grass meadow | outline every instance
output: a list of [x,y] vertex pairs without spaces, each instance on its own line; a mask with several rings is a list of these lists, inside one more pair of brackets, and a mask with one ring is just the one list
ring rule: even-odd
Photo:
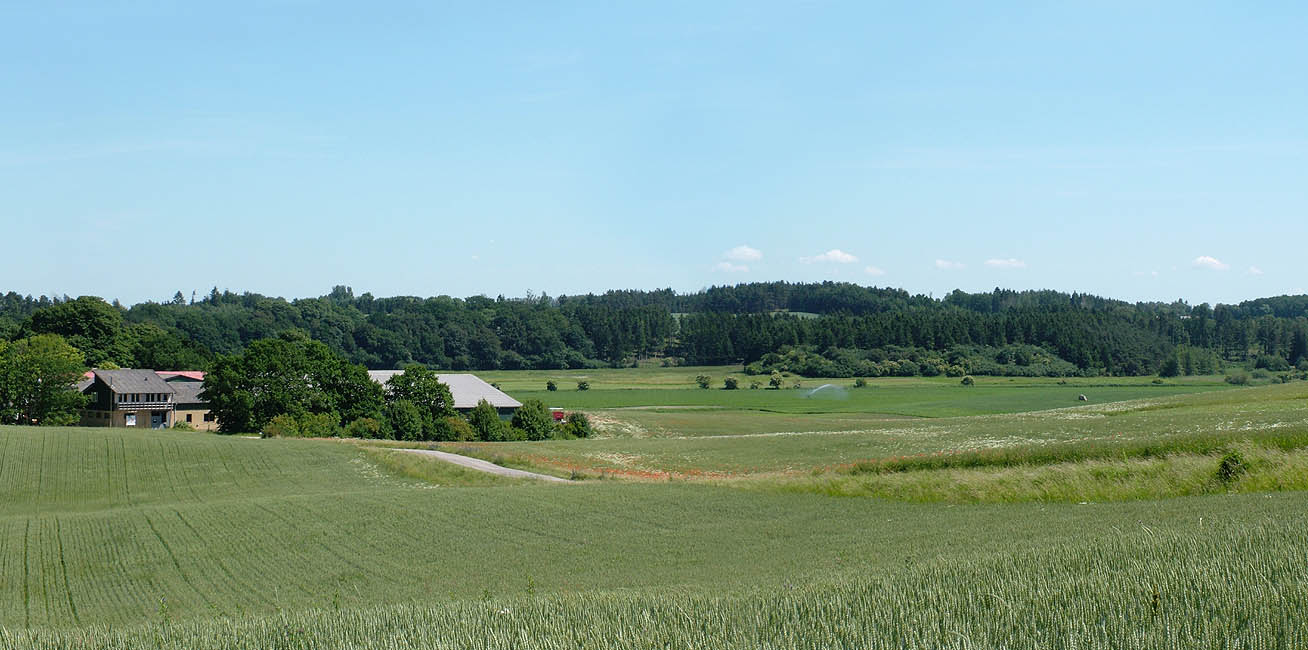
[[[1144,381],[1063,386],[1051,380],[998,381],[967,389],[931,380],[890,381],[815,407],[774,408],[797,391],[705,391],[666,384],[572,392],[607,406],[589,410],[606,434],[590,440],[443,446],[580,479],[570,486],[491,477],[381,446],[341,440],[263,439],[168,431],[0,427],[0,648],[690,648],[695,647],[868,648],[1298,648],[1308,640],[1308,382],[1233,390],[1210,379],[1160,386]],[[672,372],[639,370],[628,384],[662,381]],[[630,404],[629,393],[666,395],[660,404]],[[1067,403],[1066,389],[1092,396],[1090,403]],[[986,389],[1009,411],[994,414]],[[682,403],[693,396],[713,396],[718,403]],[[898,404],[920,416],[885,412]]]
[[[558,473],[663,479],[723,478],[849,470],[871,462],[915,460],[1016,449],[1048,454],[1040,463],[1110,456],[1121,450],[1162,445],[1160,452],[1198,438],[1217,440],[1216,446],[1238,440],[1288,439],[1281,447],[1308,445],[1308,383],[1295,383],[1177,395],[1158,392],[1141,399],[1013,413],[931,418],[890,417],[877,414],[822,413],[810,415],[744,411],[722,413],[712,409],[599,410],[594,414],[607,435],[599,439],[526,443],[442,443],[443,448],[488,458],[504,464],[545,469]],[[1211,445],[1198,451],[1209,453],[1216,449]]]

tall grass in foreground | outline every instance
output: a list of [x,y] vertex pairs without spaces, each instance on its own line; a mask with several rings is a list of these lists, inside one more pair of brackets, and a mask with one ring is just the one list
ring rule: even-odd
[[1228,444],[1209,454],[1180,454],[1085,460],[1048,464],[997,464],[861,474],[828,473],[808,476],[729,481],[725,484],[747,488],[816,493],[831,496],[866,496],[920,503],[1102,502],[1168,498],[1212,494],[1308,490],[1308,450],[1296,449],[1287,451],[1243,441]]
[[208,650],[341,648],[345,649],[526,648],[1036,648],[1308,648],[1308,533],[1300,524],[1266,520],[1241,524],[1199,520],[1190,531],[1155,532],[1144,522],[1134,530],[1055,548],[983,556],[964,561],[929,563],[861,576],[855,567],[834,581],[822,584],[767,584],[742,594],[671,593],[653,590],[450,602],[360,609],[299,611],[251,619],[219,618],[175,624],[163,612],[156,623],[130,628],[0,630],[0,646],[17,650],[158,648]]

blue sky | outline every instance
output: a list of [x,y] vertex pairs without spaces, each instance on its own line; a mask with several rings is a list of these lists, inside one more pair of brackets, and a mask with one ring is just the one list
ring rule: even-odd
[[379,295],[514,295],[670,287],[683,291],[736,282],[842,280],[941,295],[953,289],[1052,288],[1138,300],[1235,301],[1308,289],[1308,46],[1308,9],[1301,3],[875,3],[869,2],[449,3],[284,3],[6,3],[0,16],[0,291],[117,297],[128,303],[221,287],[291,297],[322,295],[337,283]]

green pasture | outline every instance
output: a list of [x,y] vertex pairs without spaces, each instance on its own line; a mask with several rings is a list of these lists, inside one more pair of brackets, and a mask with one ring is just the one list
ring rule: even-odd
[[[537,399],[549,406],[581,411],[622,408],[699,407],[798,414],[815,413],[848,413],[927,417],[944,417],[1042,410],[1085,404],[1101,404],[1126,400],[1224,390],[1232,387],[1222,383],[1096,385],[1058,384],[1052,380],[1037,382],[1011,382],[1002,379],[993,381],[979,380],[977,385],[963,386],[956,380],[870,382],[868,387],[852,389],[850,381],[814,383],[807,388],[776,390],[734,390],[683,388],[639,388],[580,391],[510,391],[518,400]],[[1086,402],[1079,401],[1080,394],[1088,397]]]
[[[635,389],[680,389],[697,388],[696,378],[701,375],[711,377],[711,391],[721,391],[724,379],[731,375],[739,380],[739,390],[749,390],[750,382],[757,381],[765,388],[768,384],[768,375],[754,376],[744,374],[742,365],[662,367],[654,365],[643,365],[636,368],[609,368],[574,370],[518,370],[476,371],[477,376],[496,384],[509,393],[545,391],[547,381],[555,381],[557,388],[556,396],[561,399],[567,394],[577,393],[577,383],[581,381],[589,382],[590,392]],[[1064,380],[1069,386],[1150,386],[1155,377],[1093,377],[1089,378],[997,377],[975,377],[980,385],[1031,386],[1048,386]],[[885,377],[866,379],[871,387],[920,387],[953,386],[959,383],[959,378],[939,377]],[[797,380],[803,387],[812,388],[828,383],[851,387],[855,380],[851,378],[810,378],[788,375],[784,377],[787,391]],[[1188,385],[1222,385],[1222,376],[1171,377],[1164,382],[1169,386]]]
[[598,416],[603,425],[623,436],[589,440],[518,443],[460,443],[446,446],[478,455],[488,455],[507,463],[550,468],[563,471],[606,471],[636,475],[740,475],[832,469],[874,459],[950,453],[1012,447],[1164,440],[1198,434],[1228,435],[1232,441],[1267,433],[1308,433],[1308,383],[1296,383],[1183,395],[1155,392],[1151,398],[1040,411],[963,417],[904,419],[831,415],[785,419],[773,413],[736,411],[722,417],[711,411],[604,411]]

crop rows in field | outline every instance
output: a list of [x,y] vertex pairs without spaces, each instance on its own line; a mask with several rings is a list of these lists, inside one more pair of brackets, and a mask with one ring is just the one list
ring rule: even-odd
[[[0,628],[19,629],[255,615],[308,607],[366,607],[391,603],[446,601],[523,592],[568,593],[620,587],[737,590],[763,581],[806,580],[813,576],[886,571],[916,560],[1054,545],[1081,538],[1089,526],[1130,528],[1147,519],[1164,528],[1188,527],[1200,517],[1254,520],[1275,516],[1304,523],[1303,496],[1243,497],[1242,501],[1194,500],[1165,504],[1119,504],[1094,508],[917,508],[903,504],[717,489],[709,486],[613,484],[430,489],[360,471],[362,454],[352,446],[320,441],[236,440],[198,434],[156,433],[157,439],[128,432],[104,432],[105,437],[123,436],[129,459],[126,488],[93,511],[76,500],[94,476],[89,460],[64,463],[78,449],[103,447],[104,439],[65,440],[65,431],[32,429],[9,436],[10,451],[25,447],[45,468],[0,474],[0,486],[42,494],[40,509],[8,502],[0,513]],[[239,481],[249,494],[223,498],[233,477],[181,487],[179,467],[222,467],[213,445],[224,445],[227,461],[247,459]],[[181,450],[165,470],[134,472],[132,463],[152,461],[159,442]],[[45,446],[23,437],[42,430],[50,436]],[[114,477],[112,443],[104,467]],[[147,454],[133,462],[132,449]]]
[[294,648],[665,648],[669,647],[778,648],[1079,648],[1298,648],[1308,644],[1308,577],[1308,531],[1299,521],[1227,520],[1219,518],[1180,530],[1144,522],[1106,537],[1032,549],[1017,548],[965,558],[926,559],[875,572],[848,572],[839,578],[811,583],[766,580],[735,592],[712,594],[700,591],[635,590],[509,597],[362,608],[332,606],[236,621],[212,618],[177,624],[163,621],[120,629],[0,631],[0,640],[16,650],[54,649],[75,645],[92,649],[141,647],[213,649]]
[[[196,503],[269,494],[352,487],[367,488],[372,484],[357,472],[342,472],[342,460],[354,456],[354,451],[326,445],[295,444],[302,441],[260,441],[193,433],[97,429],[0,427],[0,503],[0,513],[100,511],[106,508],[163,503]],[[274,445],[282,445],[277,453],[267,453]]]

